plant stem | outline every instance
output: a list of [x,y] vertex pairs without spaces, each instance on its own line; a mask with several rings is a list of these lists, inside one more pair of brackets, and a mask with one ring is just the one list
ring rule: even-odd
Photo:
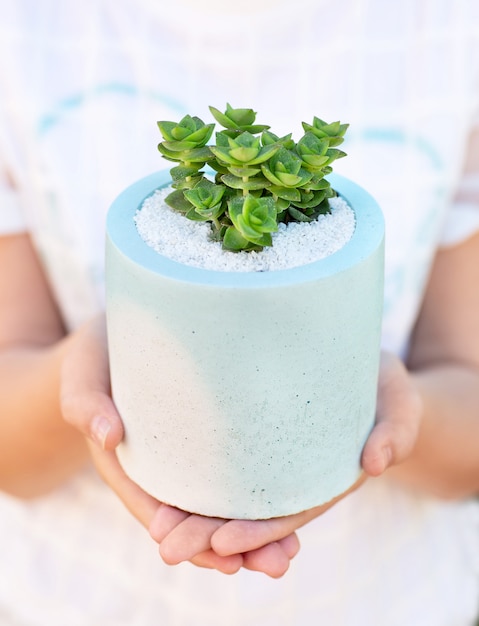
[[[248,195],[248,190],[245,188],[243,188],[242,191],[242,195],[244,196]],[[242,179],[243,182],[246,183],[248,182],[249,178],[248,176],[243,176]]]
[[[191,181],[191,175],[189,175],[185,177],[185,181],[186,183],[190,183]],[[186,161],[184,161],[183,164],[186,167],[190,167],[190,162]]]

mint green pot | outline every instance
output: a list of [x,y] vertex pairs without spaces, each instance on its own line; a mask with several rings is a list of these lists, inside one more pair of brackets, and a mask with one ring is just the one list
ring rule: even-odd
[[125,190],[114,202],[108,214],[106,259],[107,321],[113,397],[125,425],[125,439],[118,449],[119,460],[128,475],[157,499],[186,510],[210,516],[257,519],[292,514],[326,502],[348,489],[359,478],[361,451],[374,422],[383,296],[384,219],[371,195],[347,179],[332,174],[330,183],[355,211],[356,225],[353,237],[341,250],[322,260],[289,270],[239,273],[204,270],[179,264],[154,252],[138,235],[133,218],[146,197],[170,181],[166,172],[146,177]]

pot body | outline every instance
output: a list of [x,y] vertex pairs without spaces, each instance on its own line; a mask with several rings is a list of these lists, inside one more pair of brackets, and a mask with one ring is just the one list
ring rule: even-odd
[[162,173],[145,178],[126,190],[110,208],[107,227],[107,320],[113,397],[125,425],[125,438],[118,450],[118,457],[127,474],[155,498],[191,512],[220,517],[258,519],[291,514],[327,502],[350,487],[360,476],[360,453],[374,422],[382,314],[384,222],[376,202],[361,188],[340,176],[330,176],[332,184],[356,212],[356,228],[352,239],[340,250],[326,259],[290,270],[239,273],[210,271],[181,265],[156,253],[139,238],[133,219],[144,198],[169,181]]

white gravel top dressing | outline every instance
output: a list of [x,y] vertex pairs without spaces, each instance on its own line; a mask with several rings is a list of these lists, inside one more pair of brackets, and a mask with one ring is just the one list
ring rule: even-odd
[[232,252],[223,250],[221,244],[210,239],[210,224],[205,222],[194,222],[169,208],[164,202],[164,198],[171,192],[171,188],[162,188],[147,198],[135,216],[135,222],[141,238],[158,253],[180,263],[209,270],[246,272],[269,271],[287,269],[310,263],[324,258],[339,250],[350,240],[355,228],[355,219],[354,212],[343,199],[338,197],[330,199],[332,214],[320,215],[315,222],[292,222],[287,225],[280,224],[277,232],[272,234],[273,246],[264,248],[259,252]]

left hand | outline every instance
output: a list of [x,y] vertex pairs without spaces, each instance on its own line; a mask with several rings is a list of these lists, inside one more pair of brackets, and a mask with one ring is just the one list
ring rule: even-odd
[[364,447],[361,461],[363,474],[351,488],[328,503],[294,515],[259,521],[212,519],[190,514],[162,504],[154,515],[149,527],[151,536],[160,544],[160,553],[165,562],[174,564],[187,560],[194,562],[199,556],[202,566],[214,566],[214,554],[221,558],[236,556],[242,558],[242,566],[248,569],[261,571],[274,578],[282,576],[288,569],[290,561],[299,550],[299,541],[295,531],[313,519],[321,515],[360,486],[368,476],[375,477],[381,475],[387,468],[401,463],[411,454],[418,434],[422,411],[420,397],[408,372],[400,360],[391,354],[383,353],[381,357],[377,405],[376,423]]
[[241,567],[251,570],[262,572],[273,578],[278,578],[284,575],[288,569],[291,561],[300,549],[299,541],[295,531],[330,508],[341,499],[359,487],[366,480],[363,474],[358,481],[346,492],[329,502],[309,510],[292,515],[264,520],[226,520],[218,518],[210,518],[188,513],[167,505],[162,505],[155,514],[149,527],[152,538],[160,544],[160,555],[167,564],[174,565],[184,561],[189,561],[203,567],[211,567],[224,571],[219,565],[224,564],[216,559],[240,557],[241,561],[235,571]]

